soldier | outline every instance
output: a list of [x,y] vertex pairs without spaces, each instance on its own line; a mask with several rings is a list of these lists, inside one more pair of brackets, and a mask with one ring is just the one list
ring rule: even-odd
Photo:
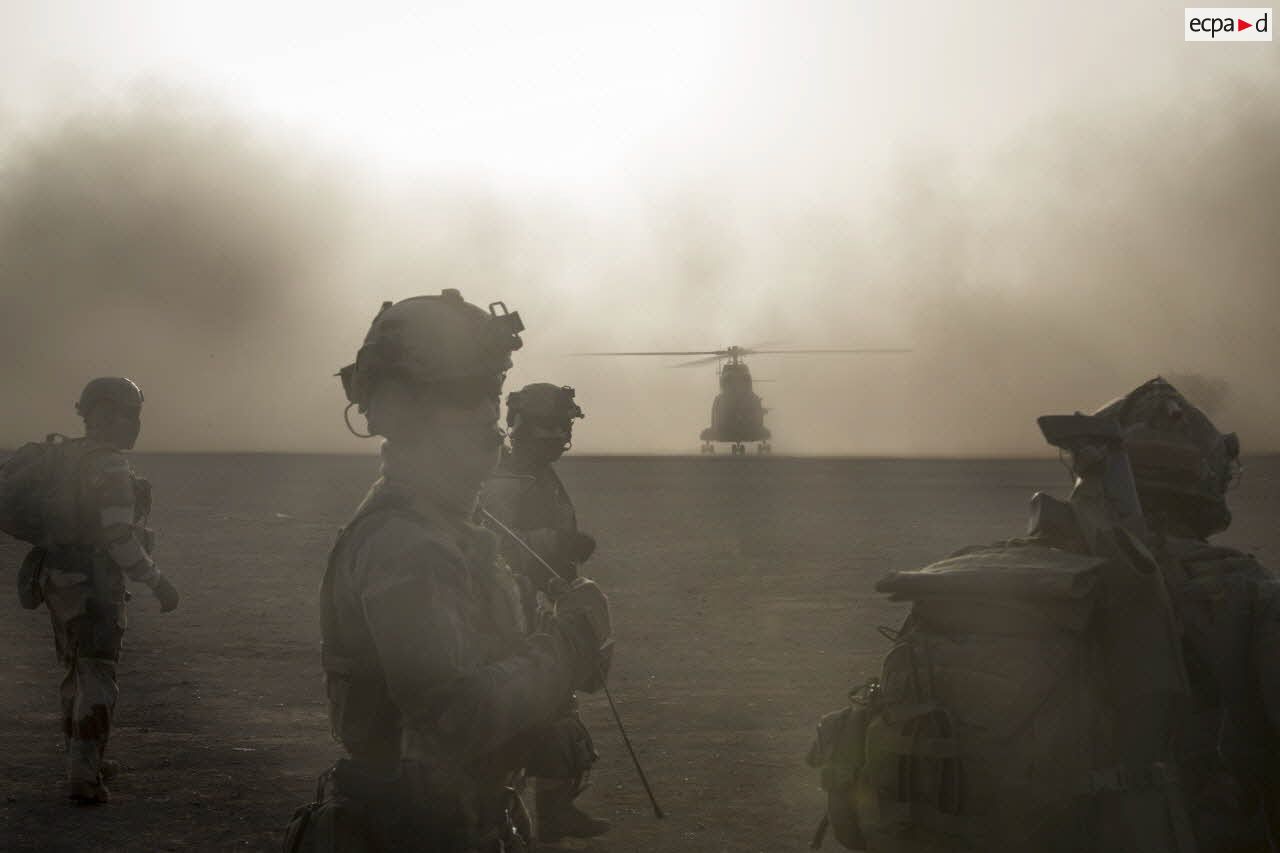
[[[553,567],[562,579],[577,578],[580,565],[594,553],[595,538],[579,530],[574,506],[553,465],[571,446],[573,421],[585,416],[574,400],[574,388],[536,382],[508,395],[506,420],[510,431],[511,450],[503,455],[497,474],[487,482],[482,494],[483,505]],[[536,778],[537,840],[551,843],[565,837],[589,838],[608,832],[611,822],[592,817],[577,807],[573,801],[586,789],[590,769],[597,757],[589,734],[579,716],[575,697],[567,695],[563,716],[537,740],[538,746],[531,755],[528,772]],[[536,589],[537,612],[546,612],[552,581],[544,568],[504,531],[498,530],[501,550],[509,565]]]
[[1201,853],[1258,853],[1280,849],[1280,641],[1280,579],[1250,555],[1208,542],[1210,537],[1224,531],[1232,521],[1225,495],[1241,473],[1237,435],[1220,433],[1208,417],[1166,381],[1157,377],[1096,412],[1121,428],[1151,538],[1181,629],[1191,700],[1178,737],[1178,763]]
[[[878,677],[850,694],[850,706],[823,719],[809,762],[822,768],[828,800],[827,824],[849,849],[907,853],[942,850],[1017,853],[1188,853],[1232,848],[1198,846],[1187,804],[1188,786],[1177,769],[1181,713],[1192,697],[1177,616],[1142,506],[1127,450],[1144,432],[1124,419],[1148,411],[1147,404],[1121,404],[1092,415],[1045,416],[1039,423],[1048,442],[1067,452],[1075,482],[1069,503],[1036,494],[1029,537],[964,549],[924,569],[892,572],[876,588],[913,606],[900,631],[885,631],[893,643]],[[1214,430],[1200,453],[1162,433],[1176,459],[1195,458],[1187,470],[1215,471],[1215,488],[1226,489],[1226,452]],[[1223,464],[1210,466],[1209,445]]]
[[471,523],[480,487],[497,463],[502,434],[497,425],[499,394],[523,325],[498,302],[487,312],[465,302],[455,289],[382,305],[353,364],[340,371],[347,397],[368,419],[370,433],[384,437],[381,475],[334,546],[321,590],[322,655],[333,731],[349,754],[321,777],[317,802],[298,811],[286,838],[286,850],[403,851],[490,853],[524,850],[522,811],[512,786],[526,759],[525,735],[553,721],[570,690],[600,678],[602,648],[610,632],[607,602],[596,584],[582,578],[562,593],[556,615],[537,633],[526,632],[515,579],[499,559],[493,534]]
[[[1277,850],[1280,770],[1280,580],[1249,555],[1207,541],[1231,523],[1225,495],[1240,473],[1238,438],[1221,432],[1167,381],[1157,377],[1092,414],[1040,419],[1047,438],[1068,453],[1076,483],[1069,504],[1036,495],[1030,538],[960,553],[921,572],[896,572],[879,587],[916,604],[878,683],[856,694],[851,709],[826,717],[810,760],[824,768],[831,826],[851,849],[914,850],[910,843],[884,847],[883,832],[954,831],[967,843],[994,827],[1000,844],[954,845],[959,849],[1038,850],[1195,850],[1201,853],[1264,853]],[[1063,668],[1072,635],[1088,638],[1083,615],[1097,628],[1097,641],[1080,647],[1092,651],[1099,672],[1081,681],[1088,668]],[[869,793],[868,786],[897,776],[899,758],[910,757],[913,780],[904,797]],[[902,700],[922,689],[928,712],[949,711],[945,720],[917,719],[902,730]],[[984,754],[983,741],[1020,715],[1023,734],[994,739],[1002,752]],[[930,673],[912,684],[897,676],[924,664]],[[1007,787],[983,812],[981,788],[1000,791],[1001,777]],[[900,799],[921,807],[885,821]],[[938,801],[918,803],[932,780]],[[965,683],[986,685],[964,698]],[[1030,710],[1037,693],[1048,700]]]
[[74,508],[68,515],[75,521],[62,530],[50,529],[43,547],[34,549],[25,568],[30,577],[33,567],[52,621],[58,657],[66,669],[60,691],[70,799],[82,804],[106,803],[110,798],[105,780],[116,774],[116,762],[103,760],[118,692],[116,673],[125,625],[125,578],[147,585],[159,600],[162,612],[174,611],[180,598],[175,587],[157,568],[150,554],[152,536],[145,526],[150,510],[150,484],[135,476],[123,452],[133,448],[139,434],[143,396],[137,385],[125,377],[96,378],[86,385],[75,408],[85,422],[85,437],[60,443],[53,493],[67,495]]

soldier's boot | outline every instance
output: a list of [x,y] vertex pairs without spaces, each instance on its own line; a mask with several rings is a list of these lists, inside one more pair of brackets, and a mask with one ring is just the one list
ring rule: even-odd
[[109,791],[104,783],[109,778],[114,777],[119,770],[118,762],[105,760],[102,755],[105,745],[100,739],[67,738],[68,775],[68,797],[79,804],[88,805],[107,803],[110,799]]
[[579,788],[573,780],[537,778],[535,794],[537,831],[535,836],[539,842],[553,843],[567,837],[576,838],[592,838],[608,832],[612,825],[610,821],[593,817],[578,808],[573,802]]
[[95,805],[108,803],[110,799],[109,790],[101,780],[95,782],[87,780],[71,780],[68,784],[68,798],[79,805]]

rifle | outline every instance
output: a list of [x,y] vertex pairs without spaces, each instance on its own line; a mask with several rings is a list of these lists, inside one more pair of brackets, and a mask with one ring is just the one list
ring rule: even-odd
[[[659,819],[665,818],[665,814],[657,802],[645,773],[635,752],[602,673],[600,681],[613,718],[651,805],[655,817]],[[550,579],[562,587],[567,588],[568,584],[557,571],[517,534],[485,508],[481,508],[480,512],[516,543],[544,569]]]

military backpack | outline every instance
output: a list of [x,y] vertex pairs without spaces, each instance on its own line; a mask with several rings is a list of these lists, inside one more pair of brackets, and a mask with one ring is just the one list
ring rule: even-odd
[[80,470],[91,455],[110,451],[110,447],[83,439],[72,439],[54,432],[40,442],[31,442],[22,446],[0,466],[0,530],[26,542],[43,547],[77,542],[82,535],[80,520]]
[[107,446],[81,439],[71,439],[57,433],[48,435],[44,441],[24,444],[0,466],[0,530],[34,546],[22,562],[17,580],[20,605],[32,610],[43,602],[42,575],[45,556],[54,546],[77,543],[83,535],[80,513],[80,474],[84,463],[94,454],[109,451]]
[[1176,775],[1159,748],[1133,750],[1118,742],[1118,722],[1134,697],[1160,696],[1165,703],[1182,689],[1182,662],[1164,621],[1130,618],[1162,594],[1148,568],[1020,540],[965,551],[923,569],[891,573],[876,588],[913,606],[901,630],[885,632],[893,642],[879,677],[851,693],[849,707],[823,717],[808,762],[820,768],[829,806],[825,823],[848,849],[910,853],[942,851],[1000,851],[1004,853],[1053,853],[1057,851],[1191,851],[1190,832],[1176,794]]

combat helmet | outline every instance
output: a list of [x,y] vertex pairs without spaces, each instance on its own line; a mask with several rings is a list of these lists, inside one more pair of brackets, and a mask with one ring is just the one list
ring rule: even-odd
[[1235,433],[1221,434],[1211,420],[1166,380],[1158,376],[1095,412],[1116,422],[1122,431],[1144,513],[1150,518],[1166,517],[1204,538],[1227,529],[1232,518],[1224,496],[1241,471],[1239,441]]
[[83,389],[75,406],[76,413],[85,418],[95,406],[103,402],[110,402],[124,409],[140,408],[144,401],[144,397],[138,385],[128,378],[120,377],[99,377],[89,381]]
[[566,438],[571,430],[573,420],[586,417],[575,401],[575,388],[542,382],[530,384],[508,394],[506,420],[513,434],[541,438]]
[[506,371],[512,366],[511,353],[523,346],[519,334],[524,328],[517,312],[509,312],[503,302],[494,302],[485,310],[464,301],[458,289],[444,289],[440,294],[414,297],[397,302],[383,302],[353,363],[340,369],[339,373],[347,400],[362,413],[367,412],[377,381],[395,377],[413,385],[442,391],[472,390],[498,395]]

